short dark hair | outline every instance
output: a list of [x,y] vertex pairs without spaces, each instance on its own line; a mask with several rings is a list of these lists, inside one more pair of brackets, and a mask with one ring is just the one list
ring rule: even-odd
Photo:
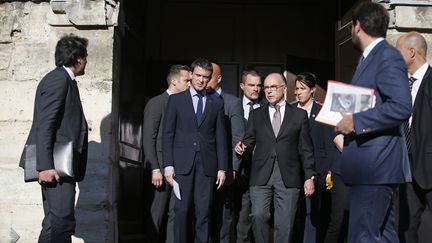
[[361,27],[365,33],[373,37],[386,37],[386,35],[389,23],[389,16],[387,11],[381,4],[369,2],[364,2],[355,8],[352,15],[352,22],[354,26],[358,20]]
[[87,56],[87,51],[88,39],[79,37],[72,34],[70,34],[62,37],[57,43],[55,53],[55,63],[57,67],[64,66],[69,67],[76,63],[77,63],[77,59]]
[[169,70],[166,78],[167,80],[168,86],[169,86],[171,81],[173,77],[173,76],[177,76],[180,75],[181,71],[190,71],[190,69],[187,65],[175,64],[176,65],[172,65]]
[[242,83],[245,83],[246,80],[248,75],[249,75],[262,78],[261,76],[256,70],[252,69],[247,69],[243,71],[241,79]]
[[296,77],[295,81],[298,81],[304,84],[310,88],[314,88],[315,87],[317,83],[317,79],[315,74],[308,72],[303,72],[299,74]]
[[192,72],[194,71],[195,67],[199,66],[200,67],[208,71],[214,72],[213,71],[213,67],[210,61],[204,58],[200,57],[198,58],[192,62],[191,67]]

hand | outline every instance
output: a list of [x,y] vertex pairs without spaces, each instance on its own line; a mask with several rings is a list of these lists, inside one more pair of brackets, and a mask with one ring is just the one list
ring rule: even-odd
[[40,185],[52,184],[53,183],[60,182],[60,178],[55,169],[48,169],[50,170],[46,170],[39,172],[39,177],[38,181]]
[[175,172],[170,170],[171,171],[165,171],[164,175],[166,179],[171,186],[173,186],[173,179],[175,175]]
[[217,190],[219,190],[224,184],[226,178],[225,171],[219,170],[217,174],[216,186],[217,185],[218,185]]
[[240,155],[242,155],[245,151],[247,147],[247,146],[242,143],[243,142],[238,142],[235,148],[235,152]]
[[156,170],[152,172],[152,184],[157,188],[161,187],[163,182],[163,178],[162,174],[160,170]]
[[333,141],[335,145],[339,151],[340,152],[344,151],[343,150],[344,142],[344,135],[340,134],[338,134],[333,140]]
[[340,112],[342,116],[342,118],[336,126],[335,129],[336,132],[340,132],[343,134],[347,135],[354,132],[355,131],[354,128],[353,116],[352,114],[348,114],[345,112],[341,110]]
[[309,179],[305,181],[304,186],[305,196],[311,196],[314,192],[314,181],[311,179]]

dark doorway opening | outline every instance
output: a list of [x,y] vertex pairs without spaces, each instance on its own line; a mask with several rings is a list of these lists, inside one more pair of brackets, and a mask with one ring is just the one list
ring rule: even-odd
[[[142,144],[142,130],[143,110],[148,99],[166,90],[165,76],[168,69],[172,64],[189,64],[197,57],[205,57],[221,64],[223,77],[222,88],[230,93],[240,96],[239,84],[242,70],[249,67],[254,67],[265,74],[266,70],[286,70],[294,74],[304,71],[314,72],[318,76],[320,85],[325,89],[327,80],[338,78],[335,72],[336,62],[336,25],[356,0],[336,0],[332,1],[312,0],[238,0],[228,1],[206,0],[144,0],[142,1],[121,1],[120,23],[115,32],[116,43],[120,53],[114,63],[118,67],[119,79],[117,91],[119,122],[119,140],[117,145],[119,154],[118,217],[118,232],[119,242],[141,242],[145,241],[144,228],[145,207],[147,202],[144,187],[150,181],[144,175]],[[351,60],[358,57],[347,57]]]

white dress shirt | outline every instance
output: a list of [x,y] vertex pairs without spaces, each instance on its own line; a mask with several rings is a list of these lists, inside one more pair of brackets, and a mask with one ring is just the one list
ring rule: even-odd
[[[415,100],[421,84],[425,74],[429,66],[429,64],[427,63],[425,63],[411,76],[417,79],[416,80],[413,84],[411,92],[412,98],[412,105],[414,105]],[[412,115],[409,119],[409,123],[411,127],[412,119]]]
[[[283,98],[283,100],[277,104],[280,106],[281,120],[281,125],[283,122],[285,112],[286,102]],[[269,105],[269,112],[270,120],[273,124],[273,118],[274,114],[276,111],[275,107],[270,104]]]
[[[245,96],[243,95],[242,103],[244,112],[244,117],[247,121],[249,117],[249,115],[250,107],[249,102],[250,104],[251,100]],[[259,108],[260,106],[260,105],[257,101],[253,101],[251,102],[254,102],[253,107],[253,109]]]

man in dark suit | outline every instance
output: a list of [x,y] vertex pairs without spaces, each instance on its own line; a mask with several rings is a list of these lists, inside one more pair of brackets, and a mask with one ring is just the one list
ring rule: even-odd
[[[235,201],[236,203],[234,208],[238,214],[238,220],[236,228],[237,232],[236,243],[249,243],[253,239],[252,230],[252,224],[250,216],[251,212],[251,207],[249,185],[250,169],[250,165],[252,157],[252,153],[247,151],[242,156],[241,161],[238,160],[239,163],[234,163],[233,165],[235,176]],[[245,70],[242,74],[242,81],[239,85],[243,92],[242,103],[244,122],[246,127],[250,111],[260,107],[264,103],[260,96],[261,88],[262,84],[261,77],[255,70]]]
[[235,145],[243,138],[245,127],[243,119],[243,113],[240,99],[222,90],[221,86],[222,74],[220,66],[216,63],[212,63],[213,70],[212,77],[207,85],[207,91],[214,96],[222,99],[224,104],[226,130],[227,130],[228,157],[228,164],[227,179],[225,184],[221,189],[216,191],[215,195],[214,218],[214,242],[222,242],[229,243],[231,235],[231,225],[233,221],[233,189],[232,184],[234,177],[233,164],[239,164],[239,159],[234,150]]
[[252,111],[250,115],[244,139],[235,147],[236,153],[243,154],[245,149],[254,150],[251,166],[250,187],[252,225],[255,241],[259,243],[267,243],[270,239],[270,206],[273,199],[274,206],[274,242],[291,242],[292,228],[297,208],[297,204],[300,192],[300,187],[304,187],[306,197],[312,195],[314,191],[314,184],[313,179],[315,174],[312,142],[309,134],[308,119],[306,111],[293,107],[286,102],[284,98],[286,87],[286,82],[283,76],[277,72],[268,75],[264,81],[264,90],[268,104]]
[[393,199],[398,185],[411,180],[407,151],[401,132],[401,126],[404,120],[408,119],[411,113],[411,98],[408,88],[406,66],[399,52],[385,41],[386,34],[389,22],[389,17],[385,8],[377,3],[366,2],[358,6],[353,12],[352,27],[352,42],[363,51],[362,57],[352,80],[353,85],[374,89],[376,93],[376,103],[374,108],[352,114],[346,114],[342,112],[342,119],[336,126],[336,131],[345,134],[344,146],[341,156],[341,179],[350,186],[351,193],[348,243],[365,242],[398,242],[398,237],[395,231],[395,223]]
[[[39,172],[39,181],[42,191],[44,214],[41,231],[39,238],[39,243],[52,242],[70,242],[75,230],[75,219],[74,215],[75,191],[76,182],[82,181],[85,174],[87,159],[87,150],[88,142],[87,123],[84,116],[75,76],[84,75],[87,62],[87,40],[73,35],[63,36],[57,43],[55,54],[55,63],[57,68],[47,74],[40,82],[36,90],[33,122],[26,145],[35,144],[37,156],[36,161],[36,167]],[[55,142],[67,142],[72,141],[73,147],[73,163],[76,168],[74,172],[76,176],[72,178],[60,178],[54,167],[53,154]],[[25,148],[19,165],[24,168],[25,164]]]
[[168,102],[165,114],[162,141],[162,148],[165,178],[172,185],[177,182],[180,190],[181,198],[176,197],[175,204],[174,234],[175,242],[181,243],[192,242],[188,237],[189,223],[189,215],[193,207],[195,214],[195,242],[208,242],[210,238],[211,214],[214,184],[218,185],[217,190],[223,186],[228,168],[227,158],[226,129],[225,131],[223,101],[219,98],[206,94],[207,84],[211,77],[213,68],[209,61],[200,57],[191,64],[192,74],[191,87],[186,91],[170,96]]
[[418,231],[421,220],[430,224],[432,221],[431,213],[424,213],[426,208],[432,209],[432,157],[430,152],[432,151],[432,138],[430,135],[432,132],[430,124],[432,120],[432,105],[431,101],[432,91],[432,69],[426,60],[427,48],[427,43],[423,36],[417,32],[409,32],[398,39],[396,47],[401,53],[408,67],[408,72],[410,76],[409,83],[411,90],[413,109],[412,115],[406,123],[406,138],[408,151],[411,164],[412,178],[412,183],[407,183],[405,188],[401,188],[401,209],[407,210],[401,212],[400,228],[404,235],[401,235],[401,242],[417,243],[418,242],[426,242],[432,238],[432,232],[426,231],[420,235]]
[[[163,180],[162,161],[162,123],[166,106],[168,101],[169,95],[175,94],[184,91],[189,88],[190,78],[190,67],[183,65],[172,65],[167,76],[168,88],[165,92],[149,100],[145,107],[144,113],[143,134],[143,143],[146,167],[151,178],[151,182],[152,186],[150,190],[150,194],[145,197],[151,199],[149,213],[147,216],[145,229],[147,239],[151,242],[162,242],[164,238],[160,234],[164,232],[162,228],[163,219],[165,218],[167,210],[168,202],[170,202],[172,188]],[[174,197],[169,205],[168,222],[166,230],[166,242],[169,243],[173,242],[173,223]]]

